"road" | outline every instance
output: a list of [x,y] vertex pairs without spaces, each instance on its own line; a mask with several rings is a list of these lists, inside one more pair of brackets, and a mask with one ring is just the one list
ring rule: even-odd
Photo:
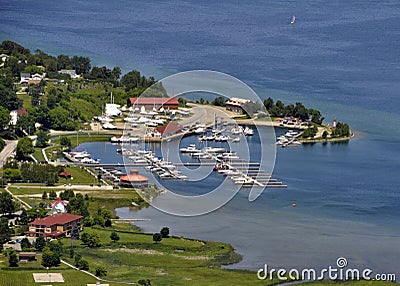
[[6,140],[5,139],[6,145],[2,151],[1,150],[0,157],[0,162],[1,166],[3,166],[7,159],[15,149],[17,145],[18,141],[16,140],[12,141]]

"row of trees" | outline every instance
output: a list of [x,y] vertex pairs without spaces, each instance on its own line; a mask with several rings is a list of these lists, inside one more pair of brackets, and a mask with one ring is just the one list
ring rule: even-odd
[[[35,183],[45,183],[49,185],[53,185],[58,182],[59,177],[58,174],[65,169],[61,166],[56,166],[45,164],[25,163],[17,164],[9,162],[4,165],[4,179],[11,181],[21,181]],[[20,142],[30,140],[27,136],[26,138],[21,139],[17,146],[17,155],[18,157],[18,152],[22,152],[21,149],[22,148]],[[24,153],[29,151],[24,150]]]
[[310,120],[315,123],[321,125],[324,119],[321,114],[319,110],[314,109],[310,108],[306,108],[302,103],[296,101],[295,105],[291,104],[286,105],[281,101],[279,100],[274,103],[273,99],[270,97],[264,100],[264,105],[267,110],[272,117],[284,117],[291,116],[299,118],[304,121]]

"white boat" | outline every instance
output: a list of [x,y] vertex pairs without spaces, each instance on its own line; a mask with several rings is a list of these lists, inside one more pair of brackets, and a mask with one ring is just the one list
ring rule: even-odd
[[296,20],[295,16],[293,15],[291,20],[291,24],[294,25]]
[[227,142],[230,138],[228,136],[220,135],[215,137],[215,141],[220,142]]
[[110,139],[112,143],[135,143],[139,141],[140,139],[136,137],[122,136],[114,136]]
[[249,128],[250,127],[245,127],[245,129],[243,131],[246,136],[252,136],[254,133],[253,129]]
[[193,131],[197,134],[201,134],[206,132],[206,128],[204,127],[199,127]]
[[183,153],[195,153],[201,151],[198,149],[197,148],[195,144],[190,144],[188,147],[180,148],[180,152]]
[[101,162],[97,159],[87,158],[88,157],[84,158],[80,161],[80,163],[87,164],[98,164]]
[[214,128],[213,130],[212,128],[212,133],[214,133],[216,135],[220,134],[226,130],[224,129],[218,129]]
[[200,136],[198,139],[200,142],[205,141],[207,140],[207,136],[203,135],[204,136]]
[[137,118],[135,117],[128,117],[124,118],[125,123],[126,122],[133,123],[137,121]]
[[114,125],[110,123],[106,123],[102,125],[102,128],[105,129],[114,130],[118,128]]
[[237,138],[233,138],[232,141],[233,142],[240,142],[240,137],[235,137]]
[[222,148],[214,147],[206,147],[202,150],[204,150],[204,152],[209,153],[222,153],[226,152],[226,149]]
[[242,133],[243,129],[241,126],[237,126],[239,127],[235,127],[231,129],[231,133],[234,135],[238,135]]

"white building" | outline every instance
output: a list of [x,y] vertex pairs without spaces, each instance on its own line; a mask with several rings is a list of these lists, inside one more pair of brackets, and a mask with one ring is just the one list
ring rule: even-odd
[[22,109],[20,110],[14,110],[10,112],[11,119],[10,121],[10,125],[14,125],[15,126],[17,124],[18,118],[24,115],[27,115],[28,114],[26,110],[22,110]]
[[106,116],[112,117],[115,116],[121,116],[120,105],[112,103],[107,103],[105,106],[105,112]]
[[61,69],[61,70],[57,72],[60,74],[66,74],[70,76],[72,78],[70,79],[75,79],[80,78],[80,75],[76,74],[76,71],[75,70]]

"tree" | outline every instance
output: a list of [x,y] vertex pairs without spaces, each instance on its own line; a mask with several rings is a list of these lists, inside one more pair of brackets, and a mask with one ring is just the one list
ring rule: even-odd
[[154,233],[153,236],[153,240],[156,244],[157,243],[161,242],[162,238],[162,235],[159,233]]
[[16,158],[19,160],[23,160],[28,158],[28,156],[34,152],[34,148],[32,144],[32,140],[30,138],[26,137],[19,140],[16,149]]
[[57,254],[57,255],[61,257],[63,252],[63,245],[61,240],[51,240],[47,245],[50,249],[52,251]]
[[11,249],[6,251],[6,255],[8,259],[9,265],[9,267],[18,267],[18,259],[16,251],[12,249],[11,251]]
[[71,259],[74,258],[75,252],[73,248],[70,248],[69,251],[69,256]]
[[57,105],[57,100],[56,96],[55,96],[51,94],[49,94],[47,98],[47,100],[46,104],[49,109],[54,109]]
[[[100,238],[98,234],[96,233],[87,233],[86,235],[85,234],[85,232],[82,236],[81,238],[82,242],[86,244],[88,247],[92,248],[96,248],[101,246]],[[84,235],[85,235],[85,236],[85,239],[83,236]]]
[[0,106],[0,131],[2,131],[6,129],[9,125],[11,118],[10,112],[5,108],[2,106]]
[[218,96],[220,97],[216,97],[212,102],[213,105],[218,106],[224,106],[222,107],[226,106],[226,103],[227,99],[223,96]]
[[114,242],[118,241],[120,238],[116,232],[112,232],[110,236],[110,239]]
[[325,130],[322,134],[322,138],[325,139],[327,138],[328,134],[329,133]]
[[70,149],[72,145],[71,141],[68,137],[64,136],[62,136],[60,142],[61,146],[66,147],[64,148]]
[[37,135],[36,144],[37,147],[46,147],[50,138],[49,133],[45,131],[41,130],[40,130]]
[[71,235],[71,239],[78,240],[80,236],[79,233],[80,232],[78,227],[75,223],[72,228]]
[[179,97],[178,99],[179,107],[186,107],[187,103],[187,100],[184,98],[183,97]]
[[0,220],[0,244],[1,246],[5,243],[10,240],[12,234],[12,230],[10,228],[8,223],[8,219],[5,217],[1,217]]
[[75,195],[73,191],[74,190],[68,190],[70,189],[66,190],[65,191],[60,193],[60,197],[62,200],[66,200],[68,201],[72,198],[76,196]]
[[269,98],[265,99],[263,103],[267,111],[269,112],[270,109],[274,106],[274,102],[272,98],[271,97],[267,97]]
[[3,175],[7,182],[9,181],[14,182],[20,180],[21,180],[21,174],[20,170],[16,169],[6,168],[5,170],[4,168],[4,173]]
[[28,65],[30,66],[26,66],[24,70],[25,73],[28,73],[32,75],[37,73],[39,74],[43,74],[43,72],[40,67],[39,67],[35,65]]
[[47,200],[48,196],[47,197],[47,193],[45,190],[42,195],[42,200]]
[[82,259],[82,255],[80,255],[79,253],[75,255],[74,258],[74,265],[77,267],[79,267],[80,260]]
[[89,234],[85,232],[85,234],[84,232],[81,236],[81,240],[83,244],[87,244],[88,242]]
[[26,237],[22,239],[20,243],[21,244],[21,248],[22,250],[31,248],[32,246],[28,239],[28,237],[27,239]]
[[78,268],[82,270],[89,270],[89,265],[88,261],[84,259],[80,259],[79,261]]
[[[8,110],[14,110],[19,109],[22,105],[22,100],[18,98],[14,90],[12,90],[12,85],[10,86],[5,86],[4,84],[8,77],[6,76],[7,77],[2,77],[2,84],[0,84],[0,106],[7,109]],[[9,77],[11,80],[11,84],[13,81],[13,76]],[[17,71],[17,75],[19,75],[19,71]],[[9,62],[8,60],[7,63]]]
[[12,196],[9,193],[5,192],[1,192],[0,195],[0,214],[10,214],[14,212],[15,211],[15,207]]
[[140,279],[139,281],[138,279],[138,284],[144,286],[151,286],[151,281],[148,279]]
[[73,121],[71,121],[71,117],[69,111],[60,106],[57,107],[49,111],[49,118],[51,127],[57,130],[74,130],[75,126]]
[[100,265],[96,267],[95,270],[95,275],[98,277],[103,277],[107,275],[107,269],[102,265]]
[[117,66],[113,68],[112,73],[113,76],[115,80],[118,80],[120,77],[122,73],[121,68]]
[[42,251],[46,245],[46,242],[44,237],[43,236],[39,236],[39,238],[38,236],[33,244],[34,248],[38,251]]
[[55,200],[57,197],[57,195],[55,191],[53,190],[51,190],[49,194],[49,199],[51,200]]
[[27,114],[20,116],[17,121],[16,128],[16,129],[26,133],[26,134],[30,135],[34,134],[36,130],[34,117],[30,115],[25,115]]
[[74,56],[70,59],[70,60],[72,67],[76,72],[78,74],[86,74],[90,71],[91,67],[90,60],[88,57]]
[[60,265],[60,258],[59,254],[51,250],[49,246],[45,246],[42,253],[42,261],[41,265],[45,267],[51,267]]
[[28,215],[25,209],[22,209],[21,214],[19,218],[19,224],[22,225],[27,225],[28,223]]
[[166,238],[169,237],[169,228],[167,227],[163,227],[160,232],[160,233],[162,236],[162,238]]

